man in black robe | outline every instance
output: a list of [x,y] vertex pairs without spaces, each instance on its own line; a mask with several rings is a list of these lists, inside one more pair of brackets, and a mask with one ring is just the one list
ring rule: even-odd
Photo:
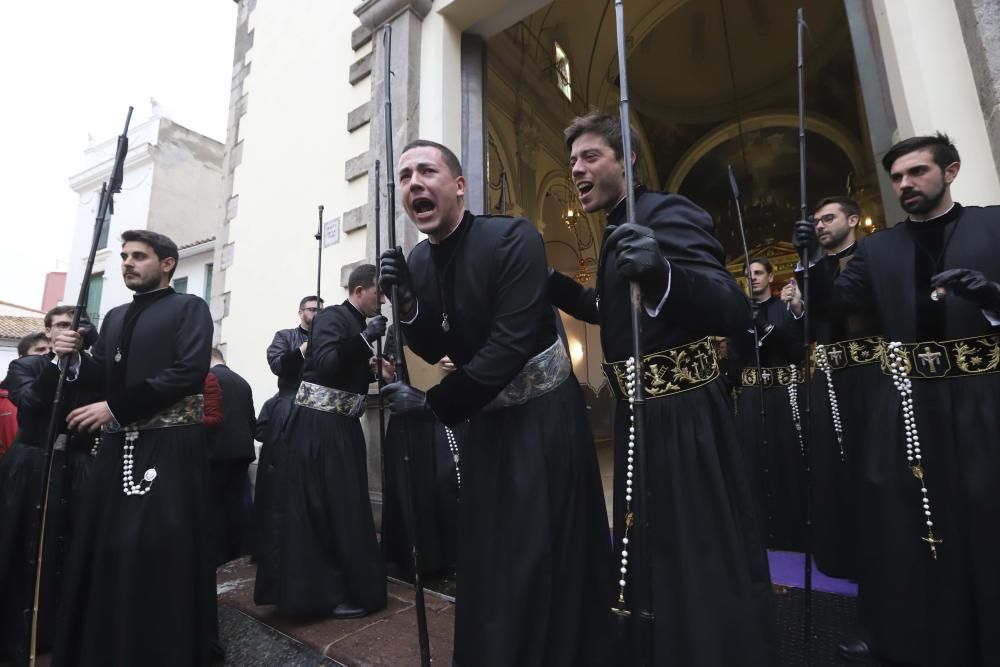
[[[805,489],[805,466],[799,416],[800,387],[806,376],[801,361],[803,355],[802,322],[791,313],[787,303],[772,293],[774,270],[768,258],[760,257],[750,259],[751,307],[754,328],[748,327],[733,339],[731,349],[740,367],[740,388],[736,403],[737,425],[743,445],[745,459],[756,485],[755,491],[765,522],[767,547],[778,550],[804,551],[806,546]],[[756,368],[757,356],[753,350],[755,344],[759,345],[760,371]],[[764,406],[762,419],[761,400]]]
[[[75,310],[74,306],[57,306],[45,314],[45,331],[25,340],[19,347],[20,357],[11,363],[3,383],[18,411],[18,430],[11,451],[0,459],[0,657],[12,658],[15,664],[26,662],[35,581],[33,564],[37,556],[39,494],[45,493],[47,435],[59,373],[49,354],[49,337],[72,326]],[[91,462],[92,437],[68,434],[62,420],[52,452],[53,459],[46,523],[46,547],[43,559],[36,646],[41,653],[51,648],[53,623],[77,501]],[[76,387],[66,386],[62,404],[63,414],[80,403],[81,396]],[[88,348],[96,338],[96,332],[85,319],[80,323],[88,332],[85,344]]]
[[272,492],[273,509],[268,520],[276,522],[266,528],[276,548],[260,552],[254,595],[256,604],[275,604],[280,615],[298,617],[328,615],[338,618],[356,618],[386,606],[385,574],[375,531],[368,489],[367,452],[359,418],[363,414],[368,387],[374,379],[370,364],[375,353],[371,343],[385,332],[386,318],[377,314],[380,298],[375,283],[375,265],[366,264],[353,269],[348,280],[348,300],[320,311],[313,322],[300,385],[285,427],[277,437],[282,459]]
[[223,422],[220,429],[209,435],[209,455],[211,474],[211,482],[217,522],[215,528],[217,546],[217,563],[224,563],[239,557],[243,552],[243,538],[247,521],[248,466],[255,458],[254,436],[256,423],[251,387],[240,375],[228,368],[221,352],[217,347],[212,349],[210,373],[215,376],[221,389]]
[[[269,367],[277,377],[278,392],[269,404],[267,427],[263,433],[277,435],[283,429],[301,380],[302,370],[308,346],[309,333],[316,314],[323,306],[323,301],[314,295],[301,298],[298,311],[299,323],[296,327],[276,332],[266,352]],[[276,536],[267,532],[267,527],[276,524],[272,499],[272,490],[278,476],[283,453],[277,450],[277,440],[271,436],[262,440],[257,467],[250,534],[251,552],[255,559],[259,559],[262,551],[270,549],[274,553],[279,547],[275,542]]]
[[[863,312],[877,316],[885,340],[882,381],[871,389],[869,411],[872,416],[864,445],[861,485],[862,577],[867,587],[860,612],[871,634],[870,650],[891,660],[922,665],[961,665],[971,667],[1000,664],[1000,648],[992,631],[1000,625],[1000,486],[996,483],[1000,473],[1000,334],[1000,208],[964,206],[953,201],[949,188],[960,170],[959,154],[946,135],[909,138],[889,149],[882,161],[908,218],[889,229],[862,239],[851,261],[834,280],[820,265],[810,267],[810,302],[823,318]],[[813,252],[816,246],[816,229],[810,221],[795,223],[795,245]]]
[[[596,113],[575,119],[565,132],[572,176],[583,210],[608,214],[608,228],[601,246],[596,289],[586,289],[560,273],[552,273],[549,289],[557,306],[580,320],[600,324],[606,372],[617,400],[615,419],[615,545],[618,552],[637,553],[636,540],[647,539],[637,528],[648,521],[652,603],[655,614],[653,663],[657,665],[769,665],[777,663],[773,605],[767,560],[757,511],[724,383],[720,377],[713,336],[733,336],[749,327],[750,315],[745,296],[724,267],[724,253],[708,213],[681,196],[636,188],[635,222],[627,222],[622,131],[618,118]],[[637,281],[642,289],[641,340],[645,366],[647,483],[651,500],[647,517],[638,516],[630,529],[627,517],[635,510],[628,484],[635,463],[629,444],[631,414],[626,384],[630,375],[626,361],[632,354],[630,281]],[[632,595],[633,567],[624,565],[628,575],[616,577],[627,601]]]
[[305,356],[308,349],[308,341],[312,323],[317,313],[323,306],[323,302],[315,296],[305,296],[300,301],[298,316],[300,321],[297,327],[276,331],[266,354],[270,369],[278,378],[278,386],[279,394],[290,399],[294,398],[299,386]]
[[382,390],[394,415],[431,411],[447,427],[469,419],[459,465],[462,487],[459,508],[457,586],[454,661],[463,667],[604,665],[611,662],[607,652],[611,568],[607,521],[595,448],[582,396],[565,349],[556,334],[555,317],[545,292],[546,266],[543,242],[535,227],[526,219],[474,215],[464,209],[465,182],[458,158],[442,144],[417,140],[402,150],[397,169],[405,211],[420,231],[428,235],[405,260],[400,248],[390,249],[382,257],[383,289],[397,288],[402,329],[410,348],[430,364],[447,355],[457,368],[425,393],[399,382]]
[[80,334],[72,331],[61,332],[53,341],[56,354],[71,358],[70,378],[75,386],[103,388],[108,399],[74,409],[66,418],[70,428],[81,432],[104,431],[104,437],[79,510],[59,613],[53,665],[201,665],[209,662],[216,634],[215,576],[209,521],[211,517],[206,436],[202,424],[202,390],[209,365],[213,325],[207,303],[195,296],[176,293],[168,286],[179,256],[176,244],[167,237],[147,229],[122,233],[122,268],[125,285],[136,293],[131,303],[114,308],[105,316],[93,354],[79,354]]
[[[819,568],[830,576],[858,579],[859,540],[858,481],[863,439],[869,412],[867,394],[869,387],[881,382],[879,325],[873,318],[859,314],[833,320],[815,319],[811,322],[811,335],[817,343],[811,405],[810,439],[812,548]],[[832,196],[817,202],[814,216],[818,239],[824,254],[822,262],[833,280],[851,260],[857,248],[856,231],[862,215],[858,204],[848,197]],[[792,282],[782,290],[782,298],[797,317],[804,312],[800,289]]]

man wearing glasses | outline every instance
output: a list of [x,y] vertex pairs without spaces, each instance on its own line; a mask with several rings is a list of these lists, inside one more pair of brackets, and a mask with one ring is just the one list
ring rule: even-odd
[[315,296],[306,296],[301,299],[298,313],[300,324],[294,328],[277,331],[267,351],[267,360],[272,371],[278,378],[279,394],[292,399],[298,388],[312,322],[318,310],[322,308],[323,302]]

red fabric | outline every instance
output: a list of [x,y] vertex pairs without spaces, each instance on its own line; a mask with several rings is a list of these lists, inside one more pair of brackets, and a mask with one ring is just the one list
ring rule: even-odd
[[215,375],[210,371],[206,377],[204,391],[204,409],[203,424],[210,431],[215,431],[222,427],[224,417],[222,401],[222,389]]
[[0,390],[0,455],[3,455],[13,442],[18,429],[17,418],[17,408],[8,398],[8,394],[7,390]]

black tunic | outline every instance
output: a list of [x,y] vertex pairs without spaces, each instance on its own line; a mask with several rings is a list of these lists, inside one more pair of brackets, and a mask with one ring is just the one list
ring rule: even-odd
[[[861,610],[876,650],[890,659],[927,665],[1000,665],[1000,649],[992,630],[1000,626],[1000,534],[995,530],[1000,521],[1000,373],[944,379],[912,379],[913,398],[936,537],[943,539],[935,561],[922,537],[927,536],[919,488],[907,465],[899,395],[886,375],[869,395],[870,423],[861,465],[863,580],[869,584]],[[849,313],[869,312],[879,318],[885,340],[907,342],[962,338],[997,332],[977,306],[953,294],[937,304],[929,299],[932,274],[954,267],[981,270],[989,280],[1000,281],[1000,207],[962,207],[957,204],[946,216],[927,222],[906,221],[861,241],[853,259],[834,281],[817,266],[810,270],[815,306],[834,317]]]
[[[411,493],[415,517],[419,524],[415,531],[420,540],[419,547],[422,571],[426,574],[449,576],[454,574],[456,566],[459,489],[454,458],[446,429],[450,428],[457,450],[466,445],[468,432],[464,422],[453,427],[446,427],[432,414],[412,414],[408,415],[390,415],[383,444],[384,483],[381,528],[382,544],[387,563],[403,576],[412,579],[413,569],[411,523],[406,514],[408,502],[402,494]],[[394,327],[390,326],[382,349],[391,354],[394,349]],[[407,469],[403,459],[408,447],[410,479],[404,478]]]
[[[403,329],[412,349],[431,364],[448,355],[458,368],[428,392],[428,401],[439,419],[450,426],[469,418],[468,436],[461,453],[462,492],[459,510],[455,664],[465,667],[609,664],[607,625],[612,571],[606,515],[596,453],[581,391],[572,373],[561,385],[520,405],[489,411],[482,410],[522,369],[527,361],[557,342],[554,316],[545,292],[546,264],[542,239],[528,219],[478,216],[466,212],[458,228],[442,244],[418,243],[408,259],[418,303],[418,316]],[[445,312],[451,328],[446,332],[440,327]]]
[[[758,513],[722,378],[700,388],[646,402],[647,478],[653,504],[649,510],[653,605],[656,613],[654,663],[658,665],[773,665],[777,660],[770,579]],[[732,336],[749,325],[750,315],[745,297],[724,266],[724,253],[709,215],[684,197],[637,189],[635,221],[654,230],[663,256],[671,263],[671,290],[657,317],[642,312],[643,350],[652,352],[689,343],[709,335]],[[619,361],[631,356],[630,288],[615,267],[615,249],[602,245],[596,290],[586,290],[565,276],[553,274],[549,287],[555,304],[576,318],[601,325],[601,338],[606,360]],[[629,410],[626,402],[617,402],[615,424],[615,524],[620,527],[625,513],[624,476]],[[624,201],[609,215],[609,226],[625,222]],[[616,530],[616,550],[621,549],[622,530]],[[604,576],[617,581],[617,569]]]
[[[825,373],[816,369],[813,374],[810,432],[812,547],[818,567],[829,576],[859,579],[859,490],[860,464],[869,410],[868,393],[871,385],[881,383],[881,370],[878,362],[832,369],[829,383]],[[880,326],[872,318],[858,315],[831,320],[814,319],[810,322],[817,343],[828,344],[877,335]],[[834,279],[851,260],[858,246],[853,243],[849,248],[823,259],[824,263]],[[840,417],[842,436],[838,444],[831,408],[830,387],[831,381]],[[859,597],[865,595],[865,583],[859,580]]]
[[[122,490],[123,433],[105,435],[81,504],[60,608],[53,665],[206,665],[216,636],[215,576],[209,523],[210,511],[206,438],[201,423],[142,431],[134,444],[135,477],[139,479],[148,468],[156,468],[157,476],[146,496],[126,496]],[[150,417],[187,396],[200,394],[208,371],[213,327],[208,305],[200,298],[166,289],[135,296],[132,303],[114,308],[106,316],[92,357],[83,354],[77,384],[106,388],[110,409],[122,426]]]
[[278,385],[279,393],[284,397],[293,398],[298,388],[304,363],[304,357],[300,349],[301,345],[309,339],[309,332],[300,326],[290,329],[280,330],[275,333],[272,342],[267,349],[266,355],[270,369],[278,378]]
[[[37,512],[46,474],[45,444],[59,370],[48,356],[32,355],[13,360],[4,382],[11,400],[18,408],[19,428],[12,447],[0,460],[0,654],[19,662],[26,661],[28,616],[23,611],[30,610],[34,593],[34,570],[31,564],[37,556]],[[90,460],[88,443],[93,439],[65,438],[65,429],[62,423],[60,443],[53,455],[49,505],[46,521],[46,548],[43,557],[42,584],[39,612],[38,646],[43,652],[50,648],[57,595],[62,582],[73,517],[80,487],[86,478]],[[64,412],[75,405],[75,388],[69,385],[63,400]]]
[[221,564],[237,558],[244,553],[244,537],[248,521],[248,508],[246,497],[248,486],[248,467],[255,457],[254,436],[256,421],[251,387],[242,377],[223,364],[216,364],[210,371],[216,378],[221,389],[223,422],[222,428],[209,435],[209,451],[211,483],[215,508],[215,524],[214,531],[217,542],[217,563]]
[[[352,603],[372,612],[386,605],[385,573],[377,541],[368,490],[366,446],[359,419],[294,404],[283,431],[277,436],[278,474],[272,490],[272,508],[267,514],[264,542],[258,552],[258,569],[254,595],[256,604],[276,604],[278,613],[288,616],[329,615],[339,603]],[[366,394],[373,378],[368,365],[373,352],[361,334],[365,327],[365,317],[349,302],[325,308],[314,318],[302,376],[302,380],[355,394]]]
[[[755,490],[766,521],[767,545],[773,549],[804,551],[806,545],[805,480],[803,449],[793,415],[792,403],[798,404],[801,398],[801,384],[790,387],[777,385],[768,387],[746,386],[741,388],[736,404],[737,422],[747,462],[756,482]],[[765,368],[786,367],[793,363],[801,371],[803,354],[802,319],[795,319],[783,301],[773,296],[754,307],[754,317],[760,349],[760,364]],[[753,330],[745,331],[733,343],[732,349],[737,353],[744,368],[756,365]],[[761,417],[761,398],[765,404],[763,424]]]

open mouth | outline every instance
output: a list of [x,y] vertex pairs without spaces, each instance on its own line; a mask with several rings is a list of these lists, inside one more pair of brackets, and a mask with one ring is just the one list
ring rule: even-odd
[[436,208],[435,204],[431,199],[424,197],[417,197],[412,202],[412,208],[416,216],[421,219],[426,219],[433,213]]
[[592,183],[587,181],[582,181],[577,183],[578,191],[581,197],[589,193],[594,187]]

